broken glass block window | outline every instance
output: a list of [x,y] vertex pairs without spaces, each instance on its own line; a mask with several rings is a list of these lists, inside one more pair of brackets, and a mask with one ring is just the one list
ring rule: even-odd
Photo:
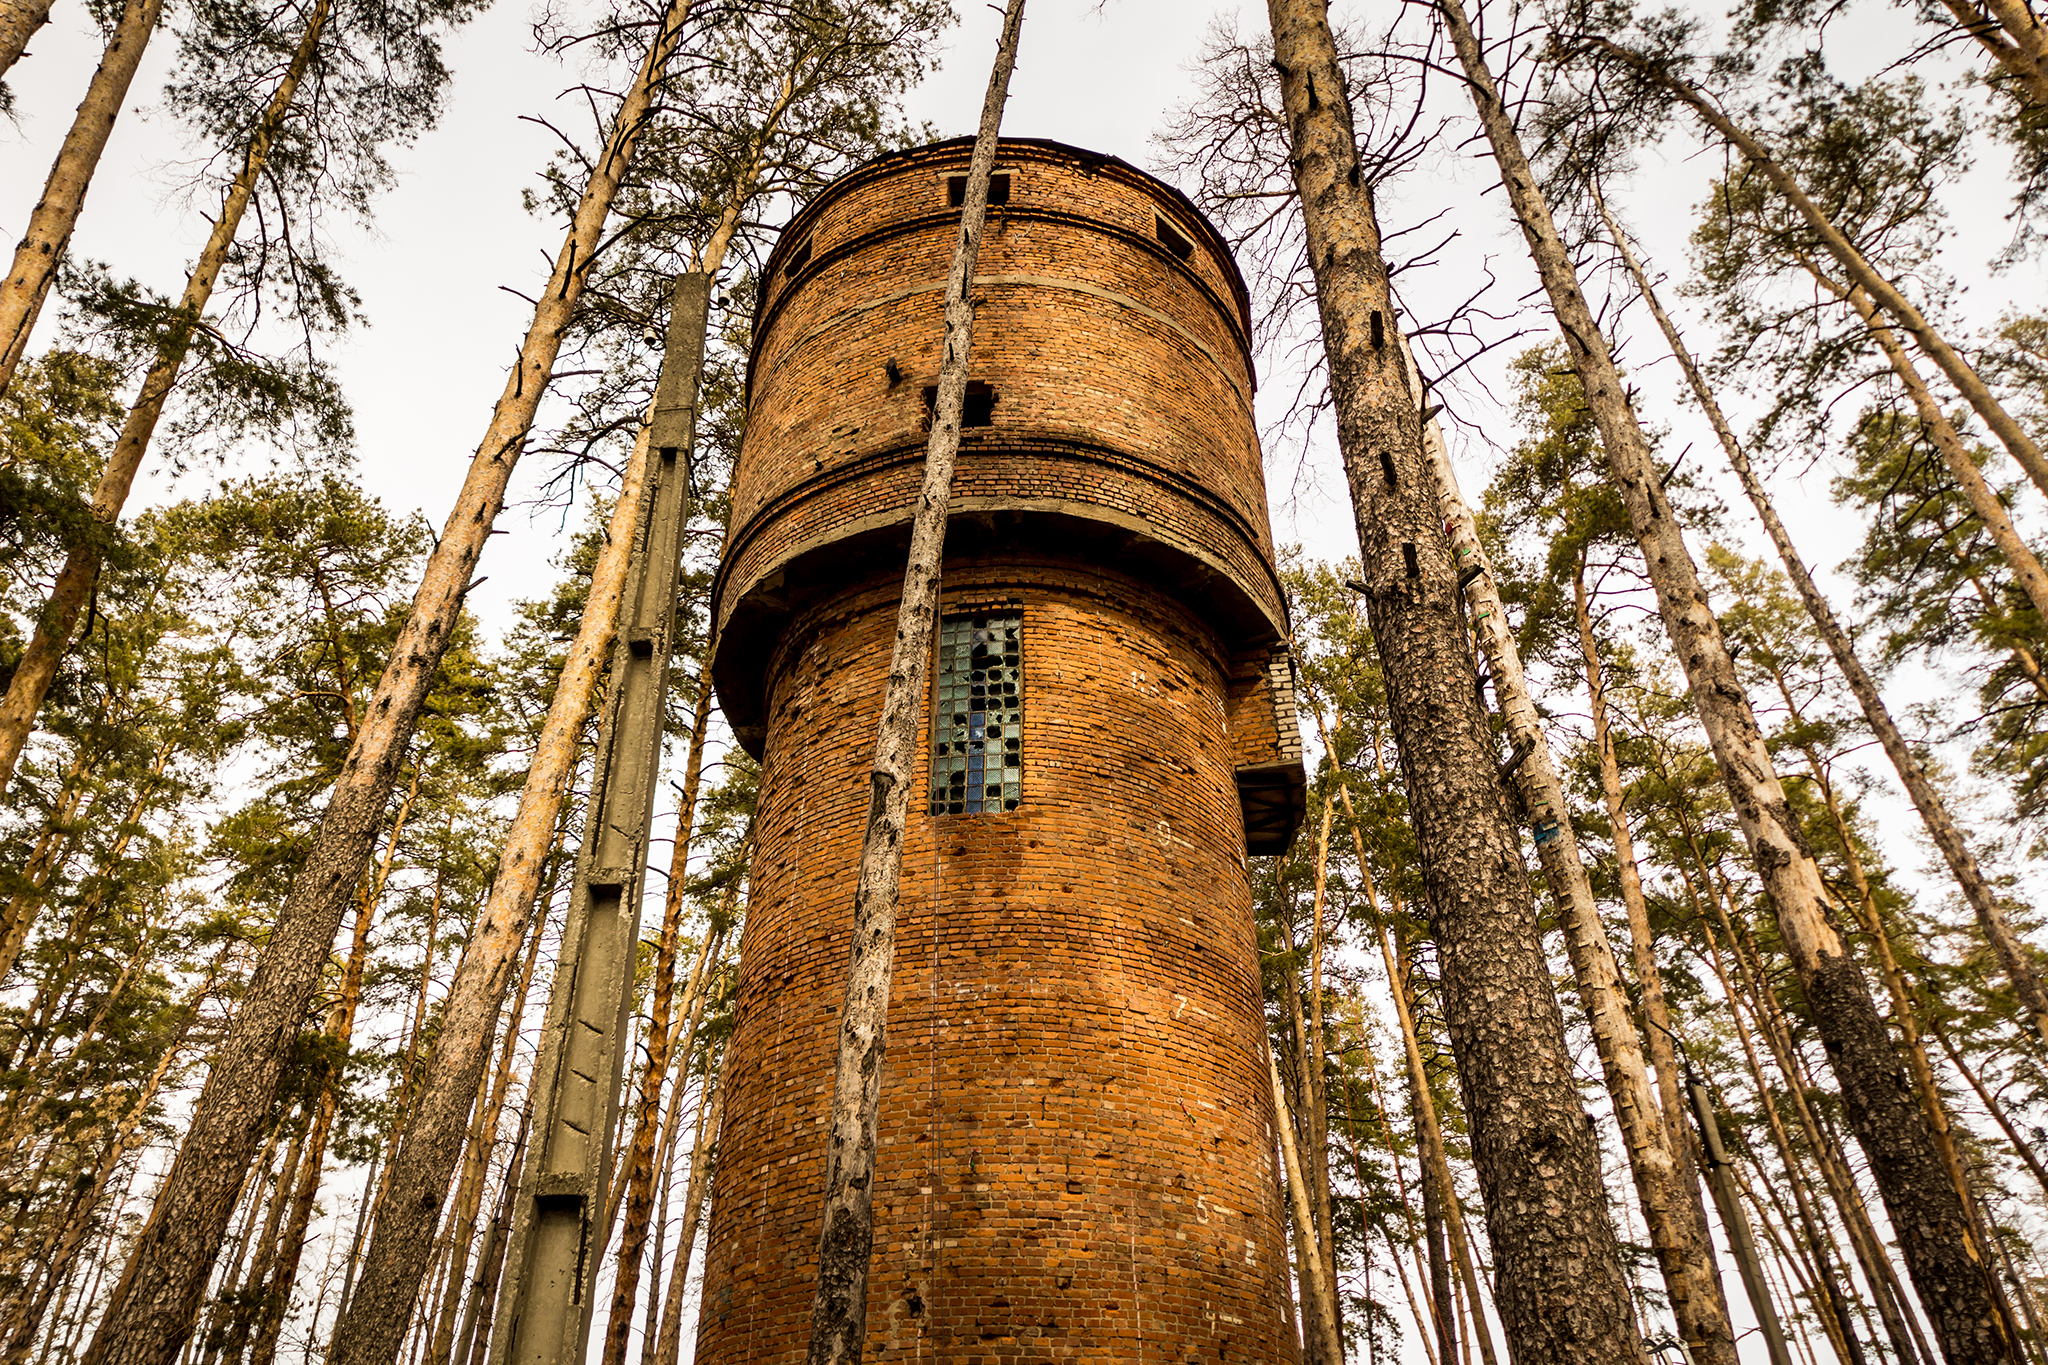
[[945,618],[941,623],[933,728],[930,813],[936,815],[1015,810],[1021,800],[1021,617],[979,615]]

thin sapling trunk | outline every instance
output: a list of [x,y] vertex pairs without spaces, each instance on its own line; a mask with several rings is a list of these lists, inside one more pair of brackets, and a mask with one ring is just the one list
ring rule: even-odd
[[988,183],[1021,28],[1024,0],[1009,0],[966,180],[960,230],[946,286],[944,343],[920,497],[915,512],[887,685],[882,703],[853,911],[851,958],[837,1036],[834,1088],[827,1125],[826,1172],[807,1365],[858,1365],[864,1349],[878,1127],[903,841],[919,743],[919,718],[939,606],[939,578],[967,378],[974,317],[971,286],[986,215]]

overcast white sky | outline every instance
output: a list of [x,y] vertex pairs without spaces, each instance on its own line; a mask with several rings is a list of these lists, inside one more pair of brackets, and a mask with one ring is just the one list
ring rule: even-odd
[[[531,52],[525,0],[502,0],[449,44],[456,79],[441,126],[395,158],[401,182],[379,202],[374,232],[343,232],[346,277],[361,291],[370,323],[341,344],[337,362],[357,415],[362,480],[395,507],[419,507],[438,526],[470,456],[529,312],[509,290],[529,290],[544,273],[561,228],[524,212],[518,199],[551,149],[551,136],[521,115],[562,113],[557,98],[573,77]],[[1247,34],[1263,30],[1262,7],[1168,0],[1033,0],[1005,124],[1006,132],[1055,138],[1149,164],[1153,129],[1187,89],[1186,70],[1213,13],[1240,11]],[[192,154],[174,121],[154,112],[172,45],[157,43],[112,140],[73,247],[163,291],[175,292],[206,225],[181,187],[178,165]],[[1461,296],[1481,268],[1500,274],[1502,306],[1534,284],[1480,148],[1448,149],[1381,193],[1382,214],[1390,231],[1448,207],[1461,237],[1436,271],[1403,277],[1411,308],[1421,317]],[[0,129],[0,225],[24,221],[100,48],[80,5],[60,0],[55,18],[14,73],[18,126]],[[1323,555],[1356,549],[1341,483],[1328,452],[1269,448],[1277,536]],[[950,136],[973,130],[999,19],[996,7],[966,0],[947,62],[911,100],[911,112]],[[1664,268],[1680,266],[1689,213],[1714,159],[1674,160],[1651,168],[1617,204]],[[515,506],[483,565],[491,579],[472,600],[489,619],[512,597],[536,594],[547,585],[560,514],[531,517]],[[2003,200],[1995,166],[1983,176],[1982,212],[1962,216],[1957,274],[1970,278],[2003,241]],[[1877,54],[1895,53],[1907,36],[1899,11],[1870,5],[1867,24],[1838,26]],[[1452,436],[1470,493],[1485,483],[1486,450],[1468,434]],[[1458,407],[1496,442],[1513,438],[1475,389]],[[2040,272],[2027,270],[1979,291],[2009,299],[2040,296]],[[159,463],[147,471],[137,496],[156,500],[169,492]],[[1826,503],[1824,476],[1806,490],[1781,489],[1788,502]],[[1635,376],[1655,395],[1670,365],[1645,365]],[[1384,23],[1393,6],[1351,7],[1365,23]],[[547,471],[533,466],[519,482],[528,494]],[[1682,423],[1686,414],[1675,402],[1650,409]],[[1286,390],[1285,376],[1267,376],[1267,395]],[[1817,544],[1812,557],[1832,563],[1837,553]]]

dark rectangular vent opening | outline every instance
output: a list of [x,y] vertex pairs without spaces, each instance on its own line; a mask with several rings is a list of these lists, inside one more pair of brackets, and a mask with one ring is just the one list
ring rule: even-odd
[[784,270],[785,276],[794,277],[812,258],[812,238],[808,235],[790,253]]
[[[990,177],[988,200],[989,205],[1007,205],[1010,197],[1010,176],[1005,173],[992,173]],[[968,176],[963,175],[947,176],[948,205],[957,208],[964,206]]]
[[1193,242],[1168,223],[1162,216],[1155,215],[1155,231],[1157,239],[1173,256],[1182,261],[1190,260],[1193,250]]
[[[963,428],[993,426],[993,409],[998,395],[989,384],[971,380],[967,386],[963,407],[961,424]],[[926,413],[926,427],[930,426],[935,414],[937,387],[924,387],[923,396]]]

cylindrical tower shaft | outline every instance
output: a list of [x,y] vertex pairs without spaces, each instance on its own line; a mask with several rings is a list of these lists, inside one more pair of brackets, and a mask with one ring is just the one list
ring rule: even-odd
[[[922,789],[906,843],[882,1113],[868,1359],[985,1352],[1093,1360],[1271,1360],[1292,1358],[1264,1027],[1246,853],[1283,850],[1300,813],[1301,767],[1255,430],[1244,290],[1221,239],[1179,194],[1119,162],[1052,143],[1005,141],[976,286],[974,373],[949,533]],[[858,171],[805,208],[769,260],[752,353],[748,433],[734,477],[731,545],[714,592],[714,678],[742,742],[763,757],[757,843],[707,1254],[699,1360],[798,1359],[808,1327],[833,1051],[873,738],[884,685],[956,209],[948,198],[970,152],[963,141],[901,153]]]

